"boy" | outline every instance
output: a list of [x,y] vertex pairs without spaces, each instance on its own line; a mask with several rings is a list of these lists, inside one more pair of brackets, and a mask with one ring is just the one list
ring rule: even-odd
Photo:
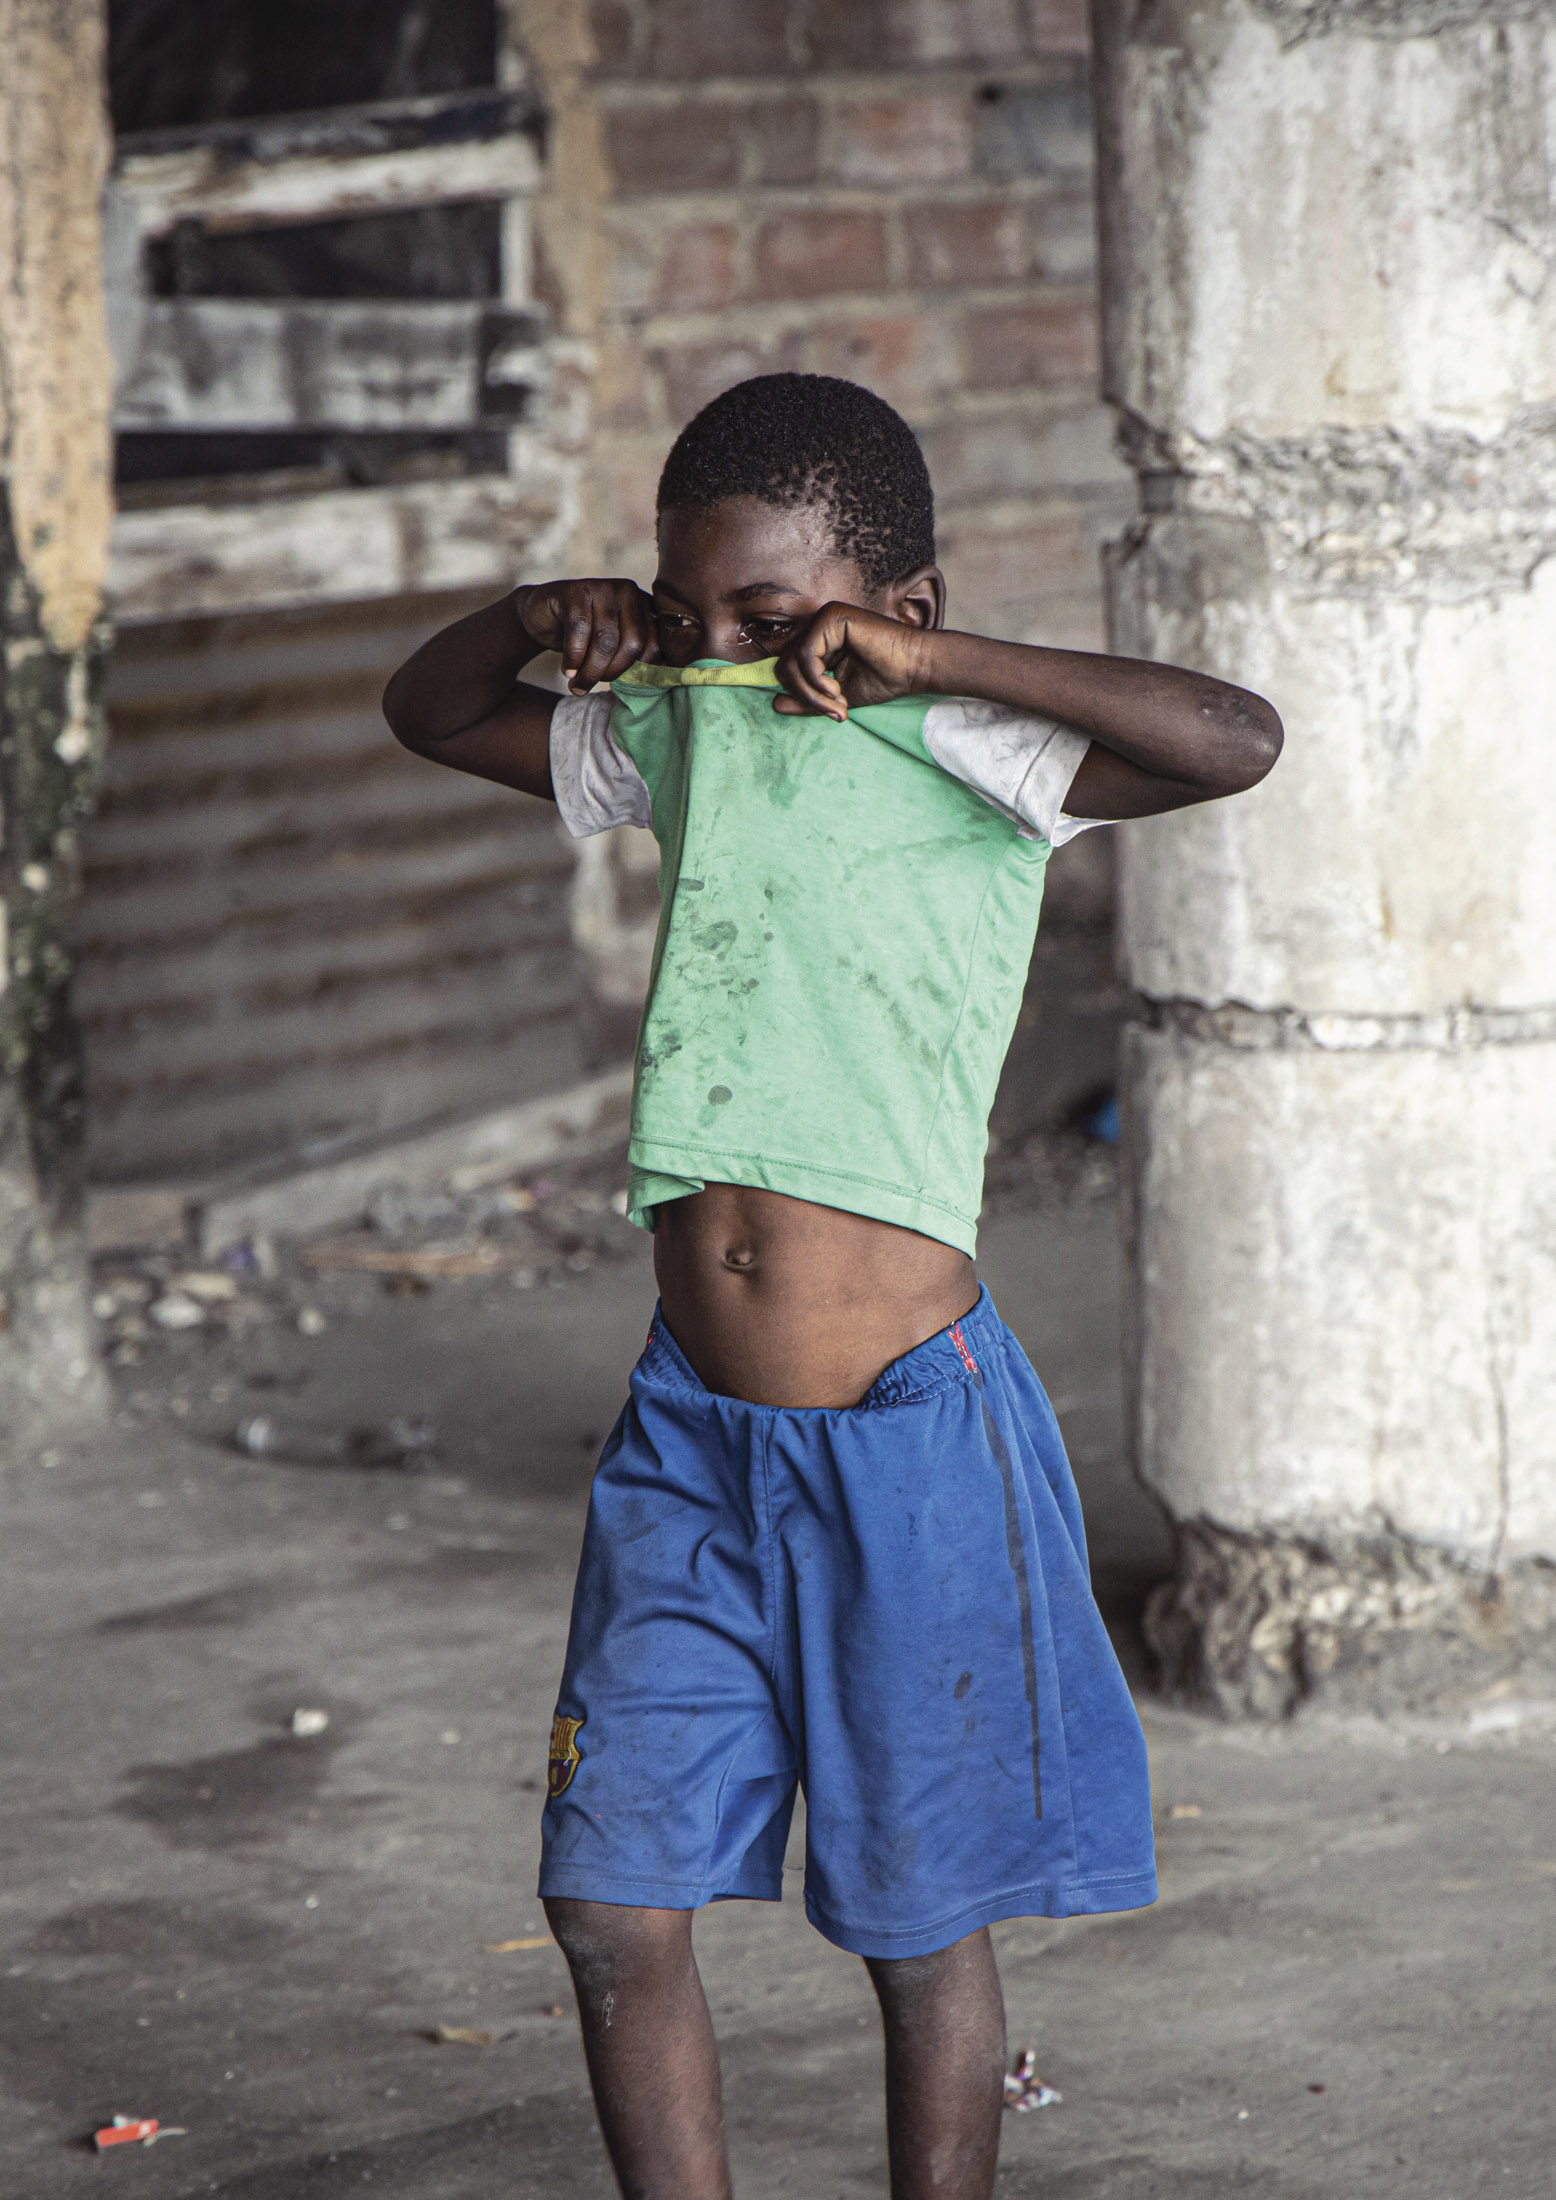
[[[849,382],[787,374],[750,380],[715,400],[680,436],[664,468],[653,595],[619,578],[527,586],[433,638],[394,676],[384,706],[396,736],[419,753],[546,798],[576,836],[632,820],[659,838],[663,910],[633,1092],[630,1212],[653,1229],[661,1308],[595,1479],[553,1743],[541,1894],[573,1973],[595,2100],[622,2192],[648,2200],[722,2200],[728,2193],[715,2044],[691,1949],[692,1911],[735,1894],[775,1900],[797,1780],[807,1791],[806,1910],[827,1938],[865,1958],[883,2011],[893,2200],[987,2200],[993,2189],[1005,2051],[1003,2009],[987,1928],[1001,1917],[1126,1909],[1155,1898],[1144,1740],[1089,1592],[1078,1503],[1048,1400],[972,1266],[988,1107],[1019,1003],[1048,850],[1084,827],[1248,789],[1273,765],[1282,729],[1267,703],[1215,680],[1151,664],[995,642],[946,629],[929,479],[912,433],[887,405]],[[569,698],[523,685],[520,670],[542,650],[560,651]]]

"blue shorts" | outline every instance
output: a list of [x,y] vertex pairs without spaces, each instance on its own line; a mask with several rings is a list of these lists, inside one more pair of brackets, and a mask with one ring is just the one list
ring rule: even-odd
[[806,1910],[833,1943],[870,1958],[926,1954],[1002,1917],[1110,1912],[1149,1904],[1156,1894],[1148,1771],[1141,1727],[1091,1593],[1078,1499],[1049,1400],[985,1291],[970,1314],[887,1368],[858,1406],[845,1410],[765,1408],[708,1392],[658,1316],[595,1475],[552,1747],[540,1894],[677,1910],[739,1895],[776,1901],[797,1782],[807,1798]]

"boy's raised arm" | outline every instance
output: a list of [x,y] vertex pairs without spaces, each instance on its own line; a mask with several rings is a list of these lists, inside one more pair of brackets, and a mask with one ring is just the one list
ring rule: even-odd
[[865,703],[907,693],[940,693],[1011,705],[1089,735],[1091,743],[1064,798],[1067,815],[1089,819],[1118,819],[1148,815],[1247,790],[1265,777],[1280,753],[1284,732],[1274,707],[1256,695],[1212,677],[1147,661],[1002,642],[956,631],[919,628],[851,606],[829,604],[785,650],[777,669],[794,707],[843,716],[848,702]]
[[1280,755],[1284,735],[1279,715],[1262,697],[1213,677],[1149,661],[997,642],[958,633],[935,634],[937,669],[947,676],[946,693],[969,693],[1027,708],[1092,737],[1064,801],[1070,816],[1114,820],[1148,815],[1245,791],[1263,779]]
[[550,722],[558,697],[519,680],[523,667],[547,650],[559,651],[571,687],[580,694],[652,652],[651,605],[634,583],[621,579],[567,580],[525,587],[445,628],[418,649],[393,675],[383,697],[384,715],[397,740],[417,754],[533,795],[554,800],[549,757]]

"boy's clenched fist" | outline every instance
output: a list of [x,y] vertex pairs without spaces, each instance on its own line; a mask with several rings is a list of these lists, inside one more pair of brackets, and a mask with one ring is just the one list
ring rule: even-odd
[[558,651],[570,689],[580,695],[600,683],[616,679],[637,661],[657,661],[653,603],[648,595],[631,580],[623,578],[563,579],[514,590],[511,601],[523,631],[540,649]]

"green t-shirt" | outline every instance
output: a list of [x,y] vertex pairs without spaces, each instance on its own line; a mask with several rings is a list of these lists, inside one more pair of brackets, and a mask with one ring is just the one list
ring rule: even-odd
[[638,668],[615,684],[609,734],[646,784],[660,854],[661,915],[638,1044],[631,1126],[629,1215],[645,1223],[654,1205],[718,1181],[757,1186],[907,1227],[974,1253],[989,1111],[1022,998],[1050,847],[936,763],[923,737],[932,696],[855,709],[846,723],[774,712],[772,665]]

